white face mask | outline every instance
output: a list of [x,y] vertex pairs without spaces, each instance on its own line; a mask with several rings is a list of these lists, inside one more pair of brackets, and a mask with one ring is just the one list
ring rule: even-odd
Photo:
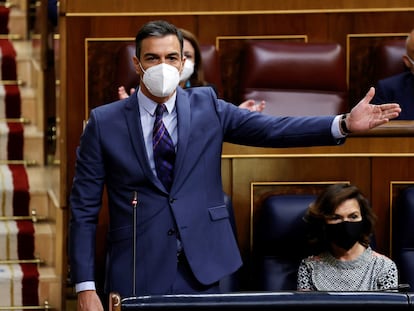
[[183,82],[188,80],[194,72],[194,64],[191,60],[187,59],[186,58],[183,69],[180,76],[180,82]]
[[163,63],[150,67],[145,71],[142,67],[140,62],[139,65],[144,73],[142,80],[144,84],[148,90],[151,94],[157,97],[166,97],[172,94],[177,87],[178,86],[180,77],[178,69],[176,67]]

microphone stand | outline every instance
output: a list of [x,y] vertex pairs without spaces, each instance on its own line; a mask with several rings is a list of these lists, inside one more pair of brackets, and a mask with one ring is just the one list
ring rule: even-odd
[[136,222],[137,222],[136,218],[137,214],[137,203],[138,205],[137,197],[137,193],[135,190],[133,193],[132,208],[133,206],[133,296],[136,297],[136,242],[137,238],[136,236],[137,226]]

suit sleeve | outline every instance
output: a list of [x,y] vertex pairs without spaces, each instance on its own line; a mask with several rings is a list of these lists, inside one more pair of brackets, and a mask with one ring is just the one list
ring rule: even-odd
[[99,213],[101,206],[104,180],[105,176],[100,146],[99,125],[92,110],[90,121],[89,120],[81,137],[80,144],[77,150],[77,156],[75,170],[75,175],[69,200],[71,213],[69,232],[69,251],[72,281],[75,283],[94,280],[94,275],[96,227],[98,222]]
[[245,145],[260,147],[271,147],[276,148],[317,146],[334,145],[343,144],[344,138],[336,139],[332,133],[332,126],[335,116],[306,116],[302,117],[280,116],[273,116],[262,113],[255,112],[251,112],[246,109],[240,109],[233,105],[217,99],[217,110],[224,132],[224,140],[231,143]]

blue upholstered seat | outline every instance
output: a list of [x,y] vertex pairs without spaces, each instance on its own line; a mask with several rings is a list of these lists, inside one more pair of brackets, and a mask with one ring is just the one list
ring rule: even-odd
[[310,254],[310,250],[307,245],[307,227],[303,217],[310,203],[316,199],[316,195],[275,195],[267,198],[262,204],[256,225],[254,244],[255,260],[255,276],[257,283],[257,290],[273,291],[278,290],[296,290],[297,270],[301,259]]

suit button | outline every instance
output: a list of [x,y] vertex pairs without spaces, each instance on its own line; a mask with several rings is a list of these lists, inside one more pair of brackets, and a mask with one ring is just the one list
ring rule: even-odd
[[173,204],[175,201],[175,199],[173,198],[170,199],[170,204]]
[[175,235],[176,231],[173,229],[169,229],[171,230],[168,230],[167,234],[170,236]]

